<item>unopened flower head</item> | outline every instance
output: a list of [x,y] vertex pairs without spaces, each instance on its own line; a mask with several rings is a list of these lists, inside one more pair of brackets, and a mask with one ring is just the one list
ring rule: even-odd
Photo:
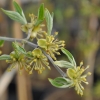
[[60,55],[60,51],[59,53],[58,50],[65,46],[65,41],[60,41],[56,39],[55,38],[56,34],[57,36],[57,31],[55,34],[55,36],[51,35],[46,35],[46,38],[44,39],[39,39],[38,41],[38,45],[42,48],[55,60],[56,60],[55,54]]
[[50,69],[48,61],[46,57],[39,48],[37,48],[33,50],[32,53],[32,58],[31,58],[29,63],[31,67],[29,71],[29,74],[32,74],[33,70],[39,71],[38,72],[40,75],[44,69],[45,71],[45,67],[48,67],[46,68]]
[[67,73],[68,77],[72,80],[72,85],[70,86],[75,87],[75,91],[76,90],[78,94],[83,95],[84,86],[83,88],[82,83],[82,82],[86,84],[88,84],[87,80],[86,82],[86,78],[88,75],[92,75],[91,74],[89,71],[87,74],[83,75],[84,71],[88,68],[90,67],[88,66],[84,69],[82,66],[82,63],[80,63],[81,66],[76,67],[75,69],[71,68],[69,68],[67,69]]

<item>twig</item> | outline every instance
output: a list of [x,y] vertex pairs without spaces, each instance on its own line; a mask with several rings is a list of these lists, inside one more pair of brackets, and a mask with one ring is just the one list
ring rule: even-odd
[[29,40],[23,39],[19,39],[7,37],[0,37],[0,40],[3,40],[11,42],[17,41],[18,42],[24,42],[33,47],[33,48],[37,48],[39,46],[33,43],[28,41]]
[[61,76],[66,77],[66,73],[65,73],[56,65],[54,63],[53,59],[43,51],[44,54],[49,60],[56,69],[61,75]]
[[[19,39],[6,37],[0,37],[0,40],[3,40],[13,42],[14,41],[27,43],[29,45],[34,48],[37,48],[39,46],[33,43],[28,41],[29,40],[24,39]],[[53,59],[42,50],[45,56],[49,59],[52,64],[61,75],[61,76],[66,77],[66,73],[65,73],[56,65],[54,63]],[[30,37],[28,35],[27,39]]]

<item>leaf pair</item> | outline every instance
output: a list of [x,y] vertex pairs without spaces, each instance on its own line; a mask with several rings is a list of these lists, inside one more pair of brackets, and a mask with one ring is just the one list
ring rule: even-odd
[[[51,16],[50,13],[46,8],[44,11],[44,4],[41,4],[41,5],[38,10],[38,14],[36,24],[35,22],[35,26],[37,26],[43,22],[44,18],[46,19],[47,25],[48,34],[50,35],[52,30],[53,24],[53,12]],[[25,24],[27,24],[27,21],[24,14],[22,9],[18,4],[17,2],[13,1],[13,4],[16,11],[11,11],[5,10],[1,8],[1,9],[7,16],[8,14],[8,18],[9,17],[13,20],[18,22],[24,25]]]
[[39,7],[38,13],[38,17],[35,25],[37,26],[38,25],[43,22],[44,18],[46,19],[47,25],[48,34],[50,35],[53,27],[53,12],[51,16],[50,11],[49,13],[48,9],[45,9],[44,11],[44,4],[40,4],[42,5]]
[[70,79],[62,77],[58,77],[54,79],[51,79],[49,78],[50,83],[54,86],[58,88],[66,88],[71,86],[72,85],[72,81]]
[[22,24],[27,24],[27,22],[24,14],[22,9],[18,4],[17,2],[13,1],[13,4],[16,11],[11,11],[5,10],[1,8],[2,11],[7,15],[9,15],[7,16],[11,18],[11,19],[16,21]]
[[55,61],[55,64],[59,66],[60,67],[65,68],[69,68],[76,67],[76,62],[74,58],[71,53],[67,50],[63,48],[61,50],[68,58],[70,62],[61,60],[62,61]]

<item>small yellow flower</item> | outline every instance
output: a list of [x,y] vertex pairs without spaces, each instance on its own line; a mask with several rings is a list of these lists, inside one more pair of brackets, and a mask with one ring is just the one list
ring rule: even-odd
[[46,68],[50,69],[48,61],[46,57],[39,48],[37,48],[32,51],[32,56],[33,56],[30,61],[29,63],[31,67],[29,71],[29,74],[32,74],[33,70],[37,70],[40,75],[44,69],[45,71],[45,67],[48,67]]
[[43,32],[42,27],[44,27],[44,24],[40,24],[40,25],[32,27],[31,31],[31,35],[30,38],[32,39],[40,37],[43,37],[44,31]]
[[34,38],[43,37],[44,31],[43,32],[42,27],[44,27],[44,24],[40,24],[37,26],[35,26],[36,20],[37,22],[37,17],[33,14],[29,14],[30,19],[31,17],[31,22],[21,26],[22,31],[27,33],[28,35],[30,31],[31,32],[30,39],[33,40]]
[[90,67],[88,66],[84,69],[83,67],[82,69],[82,65],[84,64],[80,63],[80,66],[75,68],[76,69],[70,68],[67,69],[67,73],[68,77],[72,80],[72,85],[70,86],[75,87],[75,91],[76,90],[78,94],[83,95],[83,92],[84,88],[81,83],[84,82],[82,83],[88,84],[88,82],[86,80],[87,75],[91,75],[91,74],[89,71],[87,74],[83,75],[84,71],[88,68]]
[[9,68],[8,67],[8,71],[10,71],[14,68],[18,67],[18,70],[21,74],[21,70],[24,68],[27,69],[25,67],[27,66],[26,61],[25,55],[21,54],[18,54],[17,50],[16,52],[14,51],[10,53],[10,57],[11,59],[10,60],[6,60],[6,62],[11,64]]
[[52,35],[46,35],[46,38],[44,39],[39,39],[38,41],[38,45],[42,48],[55,60],[56,60],[55,54],[59,55],[61,54],[57,51],[60,49],[65,46],[65,41],[60,41],[56,39],[55,38],[55,37],[57,34],[57,33],[54,34],[56,34],[55,36]]

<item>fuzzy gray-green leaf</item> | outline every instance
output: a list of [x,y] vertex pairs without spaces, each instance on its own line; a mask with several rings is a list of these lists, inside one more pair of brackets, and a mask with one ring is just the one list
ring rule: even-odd
[[13,20],[18,22],[22,24],[26,24],[26,22],[24,18],[17,12],[13,11],[10,11],[2,9],[2,10],[7,16],[8,14],[8,18],[9,17]]
[[5,54],[0,56],[0,60],[9,60],[10,58],[10,56]]
[[49,77],[49,81],[54,87],[61,88],[65,88],[70,87],[72,83],[70,79],[61,77],[58,77],[54,79],[50,79]]
[[46,10],[45,8],[45,15],[47,26],[48,33],[50,36],[53,26],[53,12],[52,15],[50,13],[47,8]]
[[13,4],[16,11],[23,17],[27,24],[27,22],[25,16],[22,9],[19,4],[15,1],[13,1]]
[[72,54],[67,50],[63,48],[61,50],[68,58],[71,63],[75,66],[76,66],[76,63],[74,58]]
[[60,67],[63,68],[70,68],[74,67],[73,64],[69,63],[71,62],[60,60],[62,61],[55,61],[55,64]]

